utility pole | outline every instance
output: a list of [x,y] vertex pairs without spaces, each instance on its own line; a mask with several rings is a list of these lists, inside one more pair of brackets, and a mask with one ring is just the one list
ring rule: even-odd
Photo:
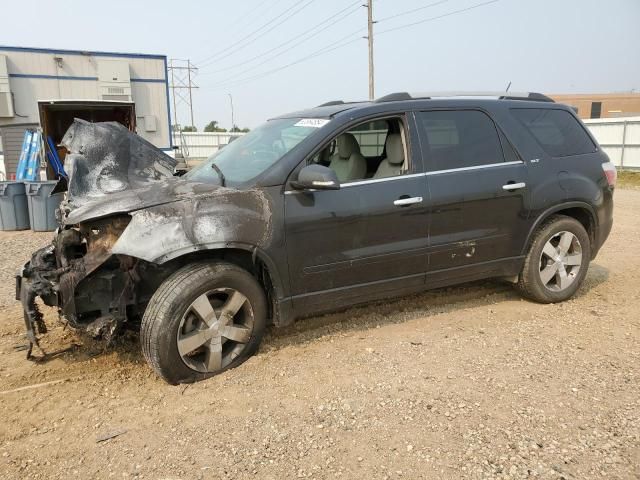
[[373,20],[373,0],[367,0],[368,18],[368,52],[369,62],[368,60],[369,70],[368,74],[369,80],[369,100],[375,100],[374,75],[374,65],[373,42],[373,24],[375,23]]
[[183,104],[187,105],[190,113],[191,126],[194,126],[193,101],[192,90],[199,88],[193,81],[193,74],[198,70],[189,60],[171,59],[168,67],[171,77],[171,83],[170,88],[172,92],[174,112],[174,124],[178,126],[178,114],[177,110],[178,106]]
[[235,125],[234,114],[234,109],[233,98],[231,93],[228,93],[229,99],[230,97],[231,115],[231,126],[230,130],[232,133]]

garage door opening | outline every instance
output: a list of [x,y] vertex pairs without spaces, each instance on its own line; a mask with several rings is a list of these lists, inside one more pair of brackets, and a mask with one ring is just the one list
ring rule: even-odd
[[[38,102],[39,116],[44,138],[51,137],[56,148],[61,161],[64,162],[67,152],[60,144],[65,133],[72,124],[75,118],[82,119],[92,123],[114,121],[120,123],[133,133],[136,129],[135,107],[134,102],[77,100],[55,100]],[[53,178],[53,169],[48,165],[47,172],[47,178]]]

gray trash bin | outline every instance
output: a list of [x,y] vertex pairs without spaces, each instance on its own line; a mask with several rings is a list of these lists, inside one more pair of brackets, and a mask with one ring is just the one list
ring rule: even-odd
[[57,223],[55,214],[57,209],[64,197],[63,193],[56,194],[50,197],[50,195],[58,181],[52,181],[30,182],[25,182],[25,188],[28,200],[28,206],[30,223],[32,231],[52,231],[56,229]]
[[30,226],[27,197],[25,191],[25,186],[23,182],[7,181],[2,181],[0,184],[0,230],[7,231],[29,229]]

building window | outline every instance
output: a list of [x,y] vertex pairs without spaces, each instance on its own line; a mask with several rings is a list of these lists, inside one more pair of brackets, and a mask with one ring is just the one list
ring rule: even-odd
[[601,117],[602,103],[603,102],[592,102],[591,107],[591,113],[590,118],[592,119],[596,119]]

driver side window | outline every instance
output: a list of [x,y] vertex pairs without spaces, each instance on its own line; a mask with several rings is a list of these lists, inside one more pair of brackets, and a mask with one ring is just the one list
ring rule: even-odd
[[314,163],[329,167],[334,171],[342,184],[361,180],[391,177],[406,174],[410,169],[406,145],[406,136],[403,122],[399,116],[380,120],[369,121],[356,126],[334,138],[327,146],[311,159],[310,163]]

